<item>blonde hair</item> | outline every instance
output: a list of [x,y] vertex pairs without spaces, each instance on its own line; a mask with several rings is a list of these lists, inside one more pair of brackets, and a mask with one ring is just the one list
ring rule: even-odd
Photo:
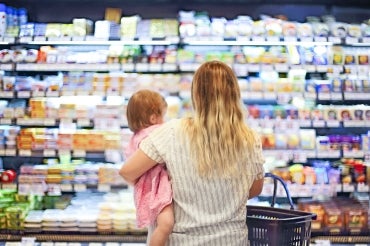
[[157,92],[150,90],[144,89],[136,92],[131,96],[128,102],[126,113],[128,124],[129,129],[135,133],[139,131],[152,125],[149,118],[153,115],[159,116],[163,115],[164,111],[167,107],[167,103],[163,97]]
[[236,77],[230,66],[218,61],[211,61],[203,64],[198,68],[194,75],[192,82],[191,94],[194,111],[194,118],[189,118],[185,123],[185,129],[189,136],[190,140],[190,151],[192,156],[197,162],[200,175],[209,177],[216,174],[221,176],[228,177],[236,175],[239,171],[239,166],[246,158],[252,147],[255,140],[253,132],[245,123],[239,85]]

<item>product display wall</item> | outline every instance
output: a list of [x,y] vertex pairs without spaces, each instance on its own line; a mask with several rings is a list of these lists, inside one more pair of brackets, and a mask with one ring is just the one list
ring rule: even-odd
[[[169,104],[168,118],[181,117],[191,112],[189,93],[192,74],[203,61],[217,59],[229,63],[238,76],[248,116],[245,120],[260,132],[267,161],[266,168],[285,179],[294,198],[316,198],[297,202],[300,209],[317,213],[319,218],[313,225],[313,232],[319,236],[348,236],[349,240],[368,241],[369,224],[368,199],[370,173],[367,162],[369,155],[370,69],[370,23],[366,24],[367,15],[357,23],[340,21],[327,15],[329,9],[321,5],[305,6],[302,22],[286,21],[266,16],[261,20],[255,17],[231,17],[203,12],[173,10],[174,3],[167,4],[171,16],[164,11],[156,13],[160,17],[145,17],[145,6],[136,16],[123,14],[108,14],[98,1],[91,1],[92,6],[101,7],[100,12],[89,8],[95,14],[80,15],[71,10],[69,18],[51,20],[52,9],[64,4],[63,9],[70,9],[69,3],[59,1],[44,8],[17,1],[8,4],[18,8],[26,6],[28,21],[22,25],[9,24],[2,36],[0,56],[2,74],[1,89],[1,114],[2,146],[0,152],[5,170],[2,174],[2,208],[0,228],[6,233],[50,233],[63,231],[83,235],[98,233],[119,235],[136,234],[139,241],[146,232],[134,227],[134,211],[132,201],[125,191],[125,185],[117,173],[122,156],[122,150],[130,135],[125,117],[125,105],[132,92],[140,88],[155,88],[164,94]],[[297,8],[287,4],[274,11],[273,15],[283,14]],[[88,206],[90,214],[89,218],[78,215],[80,206]],[[343,6],[328,8],[333,11],[352,13],[355,8],[345,10]],[[268,197],[271,186],[267,183],[261,197]],[[317,16],[321,22],[305,21],[308,16]],[[102,19],[111,16],[118,20],[115,24]],[[360,18],[365,10],[359,10],[355,18]],[[265,4],[261,9],[272,9]],[[356,212],[347,208],[356,206]],[[252,9],[257,10],[259,5],[253,5]],[[345,197],[333,198],[339,194]]]

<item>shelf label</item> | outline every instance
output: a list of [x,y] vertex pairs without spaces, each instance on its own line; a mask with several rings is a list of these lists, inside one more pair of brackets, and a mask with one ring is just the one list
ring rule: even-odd
[[130,64],[129,63],[125,64],[121,64],[121,69],[124,71],[130,72],[134,70],[134,64]]
[[60,187],[61,191],[64,192],[71,192],[73,191],[73,187],[72,184],[61,184]]
[[32,91],[32,97],[45,97],[45,92],[43,91]]
[[107,192],[111,191],[111,186],[108,184],[98,184],[98,191],[103,192]]
[[273,65],[261,65],[261,71],[273,71],[274,69]]
[[31,96],[31,92],[29,91],[18,91],[17,93],[17,97],[20,98],[30,98]]
[[365,121],[357,120],[350,120],[348,121],[344,121],[343,124],[344,127],[364,127],[365,125]]
[[331,35],[328,39],[330,43],[331,42],[334,44],[341,44],[342,42],[341,38],[332,36]]
[[333,100],[343,100],[342,93],[331,93],[330,95],[330,99]]
[[59,91],[47,91],[46,94],[47,97],[59,97]]
[[313,127],[321,128],[326,126],[326,122],[323,120],[314,120],[312,123]]
[[276,100],[277,96],[275,92],[264,92],[263,94],[263,98],[267,100]]
[[0,124],[5,125],[11,125],[12,123],[12,119],[8,118],[1,118],[0,120]]
[[163,66],[163,71],[166,72],[175,71],[177,70],[177,66],[176,64],[168,63],[164,63]]
[[84,150],[73,150],[73,156],[76,157],[85,157],[86,155],[86,151]]
[[315,36],[314,39],[315,42],[327,42],[327,38],[325,37]]
[[157,72],[162,71],[162,64],[152,63],[150,63],[148,69],[149,71],[153,72]]
[[77,192],[83,192],[87,190],[86,184],[74,184],[74,191]]
[[64,96],[74,96],[75,95],[75,91],[73,90],[63,90],[62,92],[61,90],[61,95]]
[[351,184],[343,184],[343,192],[354,192],[355,190],[355,186]]
[[341,155],[339,150],[337,151],[322,151],[318,150],[317,155],[318,158],[340,158]]
[[261,36],[253,36],[252,39],[253,42],[265,42],[265,38]]
[[313,42],[313,38],[311,37],[300,37],[300,41],[304,43],[305,42],[310,42],[308,43]]
[[5,149],[0,149],[0,156],[4,156],[5,154]]
[[16,149],[6,149],[5,152],[5,156],[16,156]]
[[333,128],[340,127],[340,122],[336,120],[327,120],[326,123],[327,127],[331,127]]
[[77,125],[81,127],[87,127],[91,125],[90,119],[86,118],[81,118],[77,119]]
[[56,124],[56,119],[50,118],[47,118],[43,119],[43,124],[46,126],[55,126]]
[[359,42],[358,38],[352,37],[346,37],[345,39],[345,43],[348,44],[355,44]]
[[318,93],[318,100],[330,100],[331,98],[331,94],[329,93]]
[[247,66],[247,70],[250,72],[259,72],[260,70],[260,65],[258,64],[248,64]]
[[2,189],[16,190],[17,188],[17,184],[15,183],[4,183],[1,185]]
[[289,69],[287,64],[275,64],[275,70],[278,72],[287,72]]
[[69,150],[63,149],[59,149],[58,151],[58,155],[70,155],[71,153],[71,151]]
[[136,71],[141,72],[145,72],[149,70],[149,65],[146,63],[137,63],[136,66]]
[[297,42],[297,37],[291,36],[285,36],[284,39],[286,42]]
[[343,151],[343,157],[348,158],[363,158],[364,156],[364,152],[359,150],[360,151],[349,151],[345,150],[347,151]]
[[56,155],[56,151],[52,149],[45,149],[43,152],[43,156],[46,157],[55,157]]
[[93,91],[92,94],[94,96],[105,96],[105,92],[103,91]]
[[31,150],[25,149],[20,149],[19,151],[19,155],[22,156],[31,156],[32,154]]
[[13,98],[14,96],[14,92],[12,91],[0,91],[0,98]]
[[369,185],[362,183],[358,183],[357,186],[357,191],[360,192],[369,192]]

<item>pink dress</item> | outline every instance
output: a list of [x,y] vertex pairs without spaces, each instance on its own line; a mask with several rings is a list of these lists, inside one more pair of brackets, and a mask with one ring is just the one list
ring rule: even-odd
[[[134,186],[134,198],[136,209],[136,216],[137,226],[140,228],[155,224],[156,219],[163,208],[172,203],[172,190],[168,174],[165,168],[164,164],[157,164],[140,177]],[[128,157],[134,153],[138,148],[141,141],[151,132],[161,125],[153,125],[138,132],[132,137],[125,152],[126,157]]]

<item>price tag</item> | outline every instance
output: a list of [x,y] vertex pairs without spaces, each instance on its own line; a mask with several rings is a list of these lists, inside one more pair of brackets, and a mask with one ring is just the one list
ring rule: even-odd
[[327,128],[328,127],[333,127],[331,128],[338,127],[340,126],[340,122],[336,120],[330,120],[326,121]]
[[130,63],[130,64],[128,63],[126,64],[122,64],[121,67],[122,70],[127,72],[131,72],[134,71],[134,64]]
[[318,93],[318,100],[330,100],[331,98],[331,94],[329,93]]
[[26,195],[30,194],[31,186],[30,184],[22,183],[18,185],[18,194],[22,195]]
[[271,65],[261,65],[261,70],[264,71],[273,71],[274,69],[275,68]]
[[289,69],[287,64],[275,64],[275,70],[278,72],[287,72]]
[[86,151],[84,150],[73,150],[73,156],[76,157],[86,157]]
[[11,125],[12,123],[12,119],[8,118],[4,118],[0,119],[0,124],[3,125]]
[[20,149],[19,151],[19,155],[22,156],[31,156],[32,154],[31,150],[25,149]]
[[149,71],[156,72],[158,72],[162,70],[162,64],[157,64],[155,63],[151,64],[153,63],[149,64]]
[[348,44],[355,44],[359,42],[358,38],[350,37],[346,37],[345,39],[345,43]]
[[85,90],[78,90],[74,93],[78,96],[85,96],[89,95],[89,91]]
[[45,92],[43,91],[32,91],[32,96],[35,97],[45,97]]
[[263,94],[263,98],[267,100],[276,100],[277,96],[275,92],[264,92]]
[[284,39],[286,42],[297,42],[297,37],[289,36],[285,36]]
[[250,72],[259,72],[260,70],[260,65],[256,64],[248,64],[247,66],[247,70]]
[[316,66],[314,65],[304,65],[304,69],[308,72],[315,72],[316,70]]
[[316,36],[315,38],[314,36],[314,41],[317,42],[327,42],[327,38],[325,37]]
[[19,99],[20,98],[30,98],[31,96],[31,92],[29,91],[18,91],[17,95]]
[[55,157],[56,155],[56,151],[52,149],[45,149],[43,152],[43,156],[46,157]]
[[109,192],[111,190],[111,186],[108,184],[98,184],[98,191],[103,192]]
[[92,94],[94,96],[105,96],[105,92],[103,91],[93,91]]
[[71,151],[69,150],[58,150],[58,155],[71,155]]
[[4,156],[5,154],[5,149],[0,149],[0,156]]
[[363,127],[365,126],[365,122],[364,121],[356,120],[350,120],[348,121],[344,121],[343,124],[344,127]]
[[265,42],[265,38],[260,36],[253,36],[252,39],[252,41],[257,42]]
[[267,42],[279,42],[280,40],[281,39],[277,36],[268,36],[270,37],[266,37]]
[[316,71],[319,72],[320,72],[324,73],[328,71],[328,66],[326,65],[317,65],[316,67]]
[[43,119],[43,124],[46,126],[55,126],[56,124],[56,119],[50,118],[47,118]]
[[263,98],[263,96],[262,92],[252,92],[254,93],[249,93],[249,99],[254,99],[258,100]]
[[326,122],[323,120],[314,120],[312,123],[313,127],[321,128],[326,126]]
[[178,65],[169,63],[165,63],[162,65],[163,69],[164,72],[175,71],[177,70],[177,66]]
[[304,98],[306,99],[310,99],[315,100],[316,98],[316,93],[306,92],[304,94]]
[[12,91],[5,91],[1,92],[1,93],[0,97],[5,98],[14,98],[14,92]]
[[34,246],[35,244],[36,238],[34,237],[22,237],[21,240],[21,246]]
[[337,100],[338,101],[343,100],[342,93],[331,93],[330,96],[331,100]]
[[342,42],[341,38],[337,37],[334,37],[332,36],[328,38],[329,42],[332,42],[334,44],[341,44]]
[[149,70],[149,65],[146,63],[137,63],[136,66],[136,71],[141,72],[145,72]]
[[16,149],[6,149],[5,152],[5,156],[16,156]]
[[311,37],[300,37],[300,41],[302,42],[306,42],[310,43],[313,42],[313,38]]
[[347,151],[343,151],[343,157],[350,158],[363,158],[364,156],[364,152],[362,151],[349,151],[345,150]]
[[73,187],[72,184],[61,184],[60,187],[61,191],[64,192],[71,192],[73,191]]
[[17,188],[17,184],[15,183],[4,183],[0,186],[2,186],[2,189],[16,190]]
[[47,97],[59,97],[59,91],[47,91],[46,94]]
[[355,186],[351,184],[343,184],[343,192],[354,192],[355,190]]
[[63,90],[61,93],[62,96],[74,96],[75,95],[75,91],[73,90]]
[[360,192],[369,192],[369,185],[363,183],[359,183],[358,185],[357,183],[357,191]]
[[74,191],[77,192],[83,192],[87,190],[86,184],[74,184]]
[[91,122],[90,123],[90,119],[77,119],[77,125],[81,127],[85,127],[90,126]]

